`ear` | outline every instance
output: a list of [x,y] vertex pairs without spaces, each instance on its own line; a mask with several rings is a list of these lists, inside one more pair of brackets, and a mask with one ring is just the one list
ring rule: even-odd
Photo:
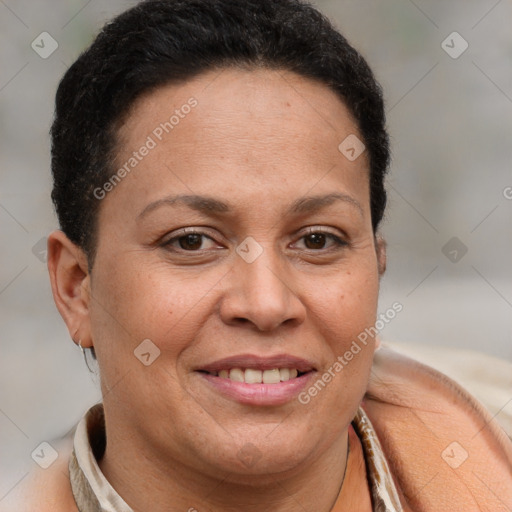
[[377,258],[379,277],[382,277],[386,269],[386,251],[387,243],[379,233],[375,238],[375,243]]
[[59,311],[68,328],[71,337],[77,345],[80,340],[82,348],[93,348],[91,334],[89,313],[90,291],[90,276],[88,270],[86,254],[61,231],[53,231],[48,238],[48,267],[54,300]]

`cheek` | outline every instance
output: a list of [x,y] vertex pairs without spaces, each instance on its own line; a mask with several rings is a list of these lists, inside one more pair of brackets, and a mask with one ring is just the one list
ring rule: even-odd
[[199,318],[203,313],[208,301],[208,293],[219,279],[204,272],[198,279],[184,274],[170,272],[166,264],[143,265],[142,258],[138,261],[105,266],[103,272],[97,275],[91,314],[94,331],[93,340],[96,344],[114,347],[119,351],[132,354],[134,349],[145,339],[150,339],[162,350],[176,353],[193,340],[200,323]]
[[[375,322],[378,296],[378,273],[367,269],[353,267],[351,271],[342,271],[311,298],[315,327],[327,351],[321,368],[315,378],[299,397],[300,403],[318,417],[328,417],[332,424],[347,424],[354,416],[366,390],[374,354],[374,339],[367,334]],[[329,433],[334,438],[337,434],[335,430]],[[319,432],[325,427],[317,426]],[[323,431],[322,436],[330,435]]]
[[378,299],[379,282],[377,269],[372,265],[353,265],[350,270],[342,270],[312,296],[310,308],[313,313],[315,326],[328,347],[328,354],[318,378],[324,377],[328,382],[329,392],[325,394],[324,406],[342,412],[339,407],[340,397],[352,403],[346,405],[350,411],[357,406],[366,386],[373,359],[374,347],[373,328],[375,324]]
[[[119,264],[103,267],[102,273],[97,272],[95,293],[91,309],[92,334],[99,364],[103,393],[107,400],[118,400],[129,405],[137,397],[160,395],[173,398],[178,403],[183,399],[180,386],[174,386],[176,367],[181,352],[187,348],[195,338],[198,323],[194,321],[195,306],[204,294],[198,284],[194,286],[175,276],[171,279],[168,270],[139,265],[119,262]],[[146,361],[142,354],[150,353]]]
[[343,350],[344,346],[367,328],[373,325],[376,319],[376,315],[378,300],[379,283],[377,269],[367,265],[353,266],[350,270],[342,270],[337,274],[317,288],[310,296],[310,307],[319,321],[319,325],[323,325],[330,330],[333,347],[338,350]]

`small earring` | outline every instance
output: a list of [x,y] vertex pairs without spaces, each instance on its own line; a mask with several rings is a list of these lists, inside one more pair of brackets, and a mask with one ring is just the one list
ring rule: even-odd
[[79,340],[78,345],[82,353],[87,367],[91,373],[94,373],[90,366],[89,365],[86,352],[82,346],[81,344],[81,340]]

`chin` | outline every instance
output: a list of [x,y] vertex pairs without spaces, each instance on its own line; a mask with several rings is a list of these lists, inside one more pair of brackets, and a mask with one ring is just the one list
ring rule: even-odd
[[243,484],[256,484],[254,477],[258,477],[257,482],[261,484],[273,482],[278,474],[291,476],[295,471],[300,471],[303,465],[319,454],[318,450],[321,439],[315,440],[311,438],[311,429],[305,426],[292,432],[285,430],[288,425],[272,425],[272,429],[265,425],[256,430],[252,429],[232,438],[229,443],[219,444],[217,453],[221,455],[210,462],[220,470],[230,473],[229,479]]
[[230,458],[222,461],[222,470],[229,473],[229,480],[240,484],[241,485],[258,486],[270,484],[275,484],[276,477],[290,477],[295,473],[300,471],[308,457],[306,453],[298,453],[293,448],[289,449],[280,448],[280,450],[272,449],[261,450],[254,445],[249,444],[237,452],[232,454]]

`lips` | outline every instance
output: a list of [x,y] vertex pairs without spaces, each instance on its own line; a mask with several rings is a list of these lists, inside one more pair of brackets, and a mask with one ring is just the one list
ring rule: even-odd
[[[314,364],[304,359],[285,354],[280,354],[272,356],[260,356],[248,354],[242,354],[221,359],[197,368],[197,370],[216,375],[218,375],[222,372],[228,372],[230,374],[233,369],[252,370],[263,372],[267,370],[295,370],[299,373],[306,373],[315,370]],[[223,373],[223,377],[227,376]]]
[[305,386],[316,369],[312,363],[304,359],[285,354],[267,357],[243,354],[214,361],[195,370],[203,376],[205,382],[218,392],[241,403],[256,405],[277,405],[286,403],[290,400]]

